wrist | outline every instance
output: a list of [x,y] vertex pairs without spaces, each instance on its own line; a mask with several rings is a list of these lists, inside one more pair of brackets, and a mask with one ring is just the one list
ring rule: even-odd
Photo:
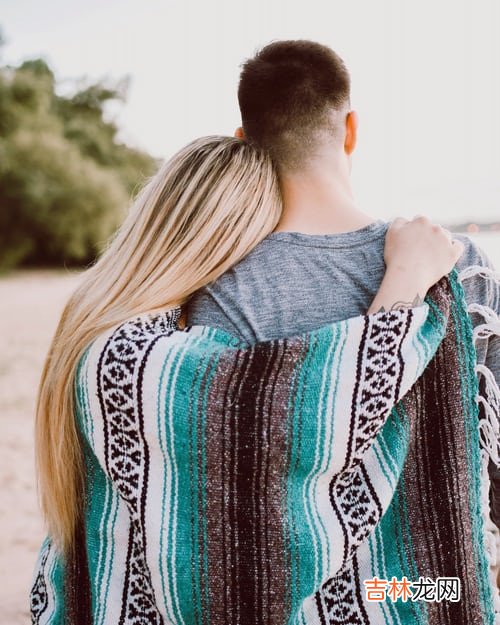
[[387,266],[383,281],[385,283],[391,285],[391,288],[409,297],[409,296],[417,294],[423,299],[427,293],[431,285],[428,276],[425,275],[425,272],[419,270],[419,267],[414,265],[410,267],[394,264]]
[[383,310],[388,310],[400,308],[407,308],[421,305],[427,292],[424,280],[416,273],[412,273],[405,269],[393,267],[387,270],[381,283],[378,291],[368,311],[369,314]]

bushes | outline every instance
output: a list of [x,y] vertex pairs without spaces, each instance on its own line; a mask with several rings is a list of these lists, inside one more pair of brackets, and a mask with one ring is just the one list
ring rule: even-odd
[[157,163],[148,155],[116,142],[117,127],[103,117],[105,105],[110,100],[123,99],[123,88],[111,88],[98,84],[88,86],[69,97],[57,96],[54,75],[43,60],[28,61],[17,68],[0,67],[0,271],[22,264],[60,265],[65,264],[86,264],[91,262],[121,221],[133,190],[156,169]]

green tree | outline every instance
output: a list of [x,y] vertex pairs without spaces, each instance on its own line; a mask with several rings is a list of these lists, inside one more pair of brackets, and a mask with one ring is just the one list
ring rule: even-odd
[[118,127],[105,117],[105,108],[111,100],[125,101],[128,82],[122,81],[113,86],[100,83],[83,85],[71,96],[57,95],[54,73],[42,58],[23,62],[19,67],[0,66],[0,270],[24,264],[60,265],[65,264],[86,264],[92,261],[122,220],[132,194],[143,181],[154,172],[158,163],[146,153],[131,148],[117,141]]

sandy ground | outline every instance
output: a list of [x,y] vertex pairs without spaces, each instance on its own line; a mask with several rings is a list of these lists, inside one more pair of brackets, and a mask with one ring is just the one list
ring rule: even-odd
[[0,321],[2,329],[0,343],[0,512],[0,625],[26,625],[30,623],[28,598],[33,571],[38,551],[44,536],[44,530],[39,511],[35,487],[33,433],[35,395],[44,358],[64,304],[78,281],[78,274],[62,271],[22,271],[0,279]]

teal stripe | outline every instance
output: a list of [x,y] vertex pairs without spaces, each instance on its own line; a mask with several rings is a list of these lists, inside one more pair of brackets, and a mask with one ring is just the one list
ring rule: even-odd
[[405,417],[404,412],[398,412],[402,409],[400,401],[391,411],[383,427],[378,436],[378,439],[384,452],[384,457],[388,458],[391,464],[392,473],[397,480],[401,474],[406,457],[409,441],[409,423],[405,423]]
[[302,480],[304,475],[309,473],[314,465],[315,451],[308,441],[317,440],[318,432],[318,422],[310,414],[308,419],[304,418],[309,411],[304,409],[304,405],[318,405],[317,393],[323,372],[321,367],[316,366],[318,357],[323,364],[332,339],[319,342],[317,333],[312,332],[309,337],[303,336],[306,352],[301,363],[298,367],[298,377],[294,380],[297,390],[291,393],[291,397],[295,397],[294,405],[289,407],[291,422],[290,458],[286,489],[287,497],[287,518],[285,522],[289,533],[288,551],[290,559],[290,591],[291,614],[295,614],[299,608],[302,599],[314,592],[315,564],[314,552],[311,547],[315,538],[311,533],[311,529],[307,520],[306,502],[302,496]]
[[49,588],[52,590],[52,598],[54,603],[54,607],[49,621],[50,625],[64,625],[67,623],[66,614],[66,608],[64,600],[64,562],[51,543],[50,549],[51,553],[48,558],[49,562],[49,568],[46,579],[47,579]]
[[[173,456],[177,467],[182,467],[177,471],[178,477],[176,499],[178,506],[176,519],[171,519],[171,525],[175,525],[177,552],[173,564],[172,581],[177,580],[175,585],[180,604],[184,610],[182,617],[186,622],[201,623],[203,606],[200,594],[200,546],[199,542],[200,526],[198,503],[200,499],[197,431],[200,408],[201,389],[204,376],[212,377],[218,364],[218,354],[225,349],[223,332],[218,332],[222,342],[216,345],[209,337],[194,337],[188,354],[180,362],[177,381],[172,385],[170,379],[166,390],[167,396],[173,393],[173,412],[176,420],[171,432]],[[232,335],[227,335],[233,341]]]
[[[103,567],[107,561],[107,549],[109,542],[113,544],[114,540],[108,541],[104,535],[102,526],[104,517],[104,523],[106,527],[111,507],[109,501],[108,492],[110,488],[107,477],[104,473],[91,449],[87,448],[86,452],[88,503],[85,515],[88,563],[92,598],[92,613],[106,609],[101,596],[101,590],[103,586]],[[98,549],[94,549],[97,544]]]
[[199,554],[198,535],[199,516],[197,503],[198,499],[197,457],[196,440],[192,433],[196,430],[197,403],[200,393],[200,387],[203,374],[205,370],[200,360],[193,371],[187,372],[181,363],[180,379],[184,375],[190,375],[189,379],[180,384],[176,384],[176,388],[189,388],[188,402],[183,394],[181,401],[177,401],[173,412],[176,416],[175,429],[175,435],[179,442],[175,444],[175,450],[177,457],[177,465],[184,468],[179,471],[179,492],[180,496],[178,500],[179,511],[176,532],[182,536],[177,539],[180,548],[177,554],[177,565],[176,569],[177,583],[177,591],[185,596],[181,600],[181,606],[190,606],[189,614],[182,614],[187,622],[199,623],[202,609],[199,592],[200,582],[198,563]]
[[[103,515],[99,506],[95,511],[89,510],[87,518],[88,528],[99,528],[97,536],[102,538],[97,543],[102,547],[95,556],[89,554],[89,570],[90,568],[90,561],[97,557],[97,565],[90,576],[91,585],[94,584],[94,595],[98,604],[97,609],[96,622],[99,623],[102,612],[105,619],[106,612],[110,577],[113,564],[114,548],[114,540],[111,540],[111,553],[108,560],[106,554],[109,541],[102,539],[105,534],[105,528],[108,527],[109,517],[111,513],[113,493],[117,497],[119,496],[113,492],[113,487],[93,451],[95,447],[94,440],[94,425],[90,405],[88,385],[88,367],[86,366],[89,356],[90,348],[84,355],[82,363],[83,371],[83,382],[79,384],[81,403],[83,410],[82,416],[88,424],[86,428],[92,449],[87,452],[89,460],[88,467],[91,474],[88,483],[95,484],[98,490],[104,489],[104,501],[102,505]],[[109,563],[108,578],[105,584],[103,579],[107,562]],[[104,600],[101,600],[101,589],[104,584],[106,588]],[[97,498],[102,500],[102,492],[97,494]],[[112,525],[114,528],[114,519]]]
[[449,277],[450,284],[454,297],[451,307],[451,314],[456,325],[456,342],[459,358],[459,369],[461,378],[462,400],[465,416],[464,430],[466,438],[468,469],[470,479],[469,502],[472,523],[473,543],[476,566],[476,576],[481,602],[482,612],[486,625],[493,625],[495,619],[493,603],[493,595],[489,579],[489,565],[487,556],[484,546],[484,523],[481,506],[481,472],[479,422],[479,409],[475,397],[478,392],[478,382],[475,367],[477,356],[472,336],[473,332],[471,320],[467,312],[465,295],[462,286],[458,281],[456,269],[452,270]]
[[[311,550],[314,550],[315,555],[314,560],[316,565],[312,576],[315,585],[320,577],[324,567],[322,549],[322,536],[313,519],[312,508],[315,503],[313,499],[308,501],[307,496],[312,480],[316,477],[319,468],[317,464],[323,457],[318,448],[322,440],[324,441],[326,434],[325,430],[326,426],[323,419],[318,419],[319,427],[315,441],[314,450],[315,452],[314,465],[304,481],[305,504],[304,508],[311,530],[314,535],[314,541],[310,546]],[[323,383],[317,400],[318,412],[321,414],[325,414],[327,394]],[[331,362],[333,354],[333,350],[331,350],[322,375],[327,376],[327,371],[331,366]],[[315,519],[319,521],[321,528],[325,531],[316,507],[316,512]]]
[[200,498],[199,479],[199,464],[198,460],[199,454],[197,433],[199,413],[199,404],[203,379],[205,372],[205,368],[200,361],[196,368],[194,377],[190,386],[189,411],[187,419],[188,423],[188,447],[189,459],[188,457],[190,480],[186,493],[189,493],[190,505],[191,529],[190,536],[191,552],[189,560],[183,560],[191,563],[191,592],[194,611],[194,623],[198,624],[202,623],[202,612],[203,608],[200,590],[200,574],[199,563],[200,557],[199,528],[200,520],[198,504]]
[[[105,594],[104,599],[102,603],[103,609],[103,625],[106,623],[106,618],[108,602],[110,584],[111,580],[115,554],[115,545],[116,541],[114,539],[112,542],[111,549],[108,566],[108,573],[105,586]],[[111,506],[110,510],[112,510],[114,505],[114,513],[112,522],[110,527],[114,529],[116,526],[116,519],[117,519],[120,500],[119,496],[113,491],[112,492],[113,498],[111,502]]]
[[77,422],[81,431],[89,440],[93,448],[95,448],[94,441],[94,434],[93,430],[94,426],[90,411],[89,404],[87,399],[88,377],[88,369],[87,365],[90,348],[87,348],[78,362],[75,375],[75,393],[77,401],[75,414]]
[[201,452],[200,475],[201,489],[201,509],[202,539],[203,543],[201,547],[203,551],[202,559],[205,595],[201,600],[203,601],[201,612],[202,618],[206,623],[210,623],[210,588],[209,565],[208,531],[207,496],[207,463],[206,440],[207,412],[209,393],[213,378],[216,372],[216,367],[219,357],[215,357],[212,362],[212,366],[204,377],[204,392],[202,396],[202,401],[199,413],[201,420],[201,424],[199,437]]
[[[429,361],[431,357],[431,351],[427,334],[427,329],[424,323],[418,330],[415,336],[413,343],[414,347],[416,345],[420,346],[423,349],[424,353],[422,360],[420,357],[420,349],[419,352],[419,367],[418,371],[421,371]],[[430,302],[427,302],[430,308],[429,315],[432,314],[430,306]]]
[[[400,472],[398,465],[393,457],[391,450],[388,445],[387,441],[385,439],[382,431],[378,439],[379,446],[382,455],[393,477],[394,485]],[[389,433],[386,434],[388,437]]]
[[[476,461],[476,455],[479,449],[479,440],[474,448],[473,435],[473,417],[475,400],[471,396],[470,384],[477,375],[470,376],[470,366],[468,360],[471,356],[465,348],[465,342],[467,338],[467,330],[464,326],[462,317],[452,304],[449,312],[454,322],[456,335],[456,344],[458,355],[457,359],[461,381],[461,387],[462,397],[461,402],[464,414],[464,430],[469,482],[469,507],[471,519],[472,547],[474,551],[475,569],[475,576],[477,581],[483,616],[488,612],[486,605],[485,588],[481,578],[481,564],[480,545],[482,541],[482,531],[477,529],[481,522],[480,495],[480,466]],[[455,297],[461,295],[454,288],[450,279],[450,284]],[[474,396],[477,391],[477,382],[475,383]],[[472,358],[474,363],[475,353]]]
[[84,360],[85,372],[84,394],[85,402],[85,410],[87,417],[87,421],[89,425],[89,439],[91,443],[92,448],[95,449],[94,432],[94,420],[91,415],[90,403],[88,395],[88,389],[89,385],[88,383],[89,369],[86,365],[90,354],[90,349],[88,349],[85,355],[85,362]]
[[[317,480],[321,467],[322,459],[326,459],[326,467],[331,466],[332,443],[334,432],[334,420],[332,420],[329,438],[326,442],[326,420],[323,416],[327,414],[329,397],[333,397],[333,403],[335,399],[338,380],[333,369],[333,363],[336,357],[337,347],[339,342],[340,324],[334,327],[334,340],[330,348],[329,355],[323,370],[323,381],[320,391],[320,399],[318,399],[318,410],[320,427],[315,447],[315,466],[305,481],[304,489],[305,493],[310,492],[310,487],[313,480]],[[326,565],[323,561],[322,545],[327,545],[326,562],[330,560],[330,543],[329,539],[323,540],[323,536],[327,538],[328,532],[321,518],[319,511],[316,506],[315,519],[312,518],[312,513],[308,516],[312,529],[315,533],[316,539],[314,546],[316,567],[314,577],[314,587],[322,581]],[[336,380],[332,396],[330,396],[330,386],[329,382],[332,377]],[[311,506],[316,505],[314,498],[310,502]],[[341,348],[342,350],[345,342],[345,336]],[[321,530],[316,525],[320,526]]]
[[[417,356],[417,371],[422,371],[425,367],[427,352],[427,343],[421,335],[421,332],[417,332],[414,336],[412,342],[412,346]],[[424,355],[422,359],[421,353],[422,347],[424,350]]]
[[[87,546],[93,613],[97,612],[96,619],[98,624],[101,612],[105,618],[106,612],[110,577],[114,555],[114,541],[103,540],[108,525],[113,503],[113,495],[117,500],[118,496],[114,491],[110,479],[104,471],[93,450],[94,430],[93,419],[91,413],[88,386],[88,363],[90,347],[85,352],[77,367],[76,384],[76,390],[79,403],[75,415],[80,430],[85,433],[84,446],[86,461],[88,497],[88,506],[85,512],[87,531]],[[105,565],[109,566],[107,582],[104,581]],[[101,548],[96,551],[91,547],[96,544]],[[101,593],[103,587],[107,588],[103,598]],[[111,551],[108,557],[107,551],[110,545]],[[115,527],[113,522],[111,528]]]
[[[419,576],[418,568],[414,554],[414,549],[409,520],[407,501],[404,479],[404,475],[402,475],[398,487],[397,496],[402,508],[402,516],[398,514],[398,527],[400,538],[401,550],[405,557],[404,565],[403,566],[407,572],[407,577],[412,581],[417,581]],[[427,623],[427,607],[426,602],[420,601],[413,602],[421,622]],[[405,544],[408,544],[409,555],[405,549]]]
[[[340,348],[340,352],[338,356],[338,365],[336,370],[331,372],[335,380],[335,385],[333,391],[333,397],[337,398],[337,392],[340,376],[338,372],[341,364],[345,346],[347,342],[348,328],[348,323],[344,321],[338,325],[338,327],[344,331],[341,341]],[[335,420],[333,420],[331,431],[331,436],[329,442],[329,449],[328,462],[327,466],[331,466],[332,462],[331,457],[333,450],[333,442],[335,434]],[[326,540],[327,548],[327,562],[330,562],[330,540]],[[335,353],[338,348],[338,336],[335,336]],[[322,523],[323,530],[326,535],[327,530]],[[333,408],[335,411],[335,398]],[[315,580],[315,584],[317,584],[319,580]]]
[[[103,535],[102,523],[106,524],[105,520],[109,513],[108,490],[103,484],[105,495],[103,508],[105,514],[95,514],[95,510],[90,509],[86,519],[87,531],[87,535],[93,531],[94,535],[101,536],[101,540],[97,543],[99,548],[95,554],[89,554],[88,560],[89,562],[90,583],[93,587],[93,594],[96,598],[100,596],[100,590],[102,587],[103,570],[106,559],[104,556],[108,540],[102,540]],[[95,479],[93,474],[95,470],[90,457],[88,463],[88,474],[89,476],[88,483],[93,484]],[[101,601],[97,601],[96,609],[97,607],[96,623],[100,622],[100,615],[103,608]],[[90,489],[89,498],[93,496]],[[99,523],[99,534],[96,530]]]
[[[92,600],[92,612],[94,614],[96,597],[98,596],[99,589],[98,580],[95,563],[101,554],[100,550],[96,552],[89,548],[89,535],[93,531],[94,535],[100,536],[98,529],[101,516],[102,505],[100,506],[99,513],[95,514],[94,501],[98,499],[100,493],[98,488],[96,489],[98,478],[94,478],[95,468],[94,454],[88,442],[88,432],[85,423],[87,419],[84,395],[85,390],[80,383],[80,375],[82,370],[83,364],[81,359],[77,366],[75,378],[75,383],[74,388],[77,400],[74,413],[77,429],[82,432],[83,453],[86,460],[85,465],[87,491],[87,507],[84,512],[85,517],[87,550],[91,596]],[[97,494],[93,494],[97,489]]]
[[[393,520],[394,534],[396,538],[393,542],[395,555],[397,555],[398,568],[400,572],[397,578],[402,579],[404,575],[410,583],[414,580],[413,573],[415,570],[415,561],[412,555],[408,558],[405,547],[405,541],[403,535],[403,529],[401,515],[401,507],[405,507],[400,498],[400,490],[397,489],[393,501],[391,513]],[[405,602],[399,597],[395,605],[399,616],[401,616],[403,623],[421,623],[421,618],[420,601],[416,602],[409,599]]]
[[[176,434],[180,436],[180,440],[184,440],[184,433],[180,429],[182,425],[186,423],[186,418],[169,423],[170,430],[168,433],[165,420],[165,458],[169,458],[171,468],[171,487],[170,500],[163,499],[162,528],[164,524],[164,514],[167,510],[170,512],[168,520],[168,533],[169,541],[166,552],[163,554],[163,546],[159,555],[163,555],[162,566],[163,572],[163,561],[167,562],[168,587],[172,598],[172,608],[174,612],[174,622],[183,623],[183,617],[180,610],[180,605],[185,604],[185,597],[177,599],[177,591],[181,594],[187,583],[187,567],[181,566],[179,571],[178,560],[182,562],[184,555],[178,556],[175,551],[179,541],[173,538],[176,531],[181,533],[182,529],[189,526],[185,523],[177,523],[177,519],[182,521],[183,513],[180,509],[180,493],[183,492],[179,486],[179,476],[184,472],[177,470],[176,444],[175,440]],[[175,367],[171,367],[171,373],[162,392],[162,403],[165,408],[165,415],[169,414],[166,405],[172,403],[172,415],[177,416],[175,402],[177,395],[171,391],[171,387],[175,388],[174,380],[178,377],[184,356],[182,348],[175,357]],[[179,400],[184,406],[185,391],[180,389],[182,395]],[[181,544],[187,547],[188,543],[186,538]],[[188,339],[185,348],[190,343]]]
[[[370,560],[371,564],[372,578],[376,576],[380,579],[382,578],[383,574],[380,573],[380,569],[376,565],[376,558],[375,553],[377,540],[376,531],[369,536],[368,541],[369,548],[370,552]],[[385,602],[381,602],[380,605],[384,618],[386,625],[390,625],[390,623]],[[366,588],[363,583],[364,591],[366,597]]]
[[381,470],[387,481],[391,491],[395,488],[390,477],[385,468],[385,464],[380,456],[382,455],[377,450],[377,443],[375,442],[372,447],[376,457]]
[[[161,528],[166,526],[165,518],[167,510],[173,510],[172,499],[167,501],[167,479],[169,472],[168,463],[172,464],[172,458],[169,454],[168,449],[166,420],[168,412],[169,395],[166,389],[168,383],[165,378],[166,370],[169,365],[173,382],[177,374],[178,368],[183,352],[179,349],[172,358],[165,358],[160,375],[157,399],[157,424],[159,445],[163,456],[163,474]],[[164,538],[165,532],[161,531],[158,559],[159,568],[162,586],[163,598],[165,606],[169,610],[167,583],[170,582],[168,589],[172,600],[172,611],[169,615],[174,622],[178,622],[181,617],[176,604],[173,583],[173,574],[165,573],[164,562],[170,560],[170,544],[165,552]],[[171,470],[171,489],[175,491],[175,471]],[[169,518],[169,536],[172,536],[172,518]]]
[[[379,569],[379,575],[380,579],[389,580],[387,571],[383,559],[385,555],[381,530],[380,523],[375,529],[374,535],[375,535],[377,543],[377,558]],[[384,617],[386,620],[390,618],[392,623],[399,620],[394,607],[390,599],[386,599],[384,606]],[[386,610],[389,612],[390,616],[387,615]]]
[[[302,437],[300,415],[304,401],[303,389],[304,385],[304,374],[310,370],[315,344],[314,338],[310,337],[306,344],[307,350],[304,356],[303,364],[299,369],[298,379],[294,377],[293,391],[291,395],[291,402],[295,396],[295,404],[289,407],[288,412],[291,416],[291,434],[288,446],[289,454],[288,474],[286,478],[287,482],[285,489],[286,496],[287,516],[284,524],[286,528],[285,533],[288,537],[288,548],[290,575],[288,591],[290,596],[291,614],[294,613],[303,595],[301,591],[301,573],[299,528],[301,524],[297,517],[304,514],[304,510],[299,511],[300,504],[297,496],[300,485],[300,480],[296,481],[294,477],[300,456],[300,448],[302,444]],[[312,552],[309,552],[305,565],[309,564],[308,568],[310,572],[312,582],[314,567]],[[311,537],[306,542],[311,546]]]
[[424,349],[425,353],[425,357],[424,361],[420,361],[422,367],[425,367],[434,355],[446,333],[447,321],[443,313],[431,297],[427,294],[425,301],[429,307],[428,315],[425,321],[420,327],[417,333],[417,339],[419,343]]
[[[404,574],[410,582],[416,580],[416,562],[413,555],[413,548],[411,542],[410,532],[408,526],[403,529],[401,515],[401,507],[407,512],[406,503],[402,494],[404,491],[401,486],[396,492],[393,502],[392,510],[393,514],[394,530],[396,537],[394,543],[397,548],[399,565],[401,571],[399,580]],[[416,623],[421,622],[422,613],[420,604],[426,602],[414,602],[410,599],[406,604],[410,609],[403,609],[402,615],[412,613]],[[405,548],[405,541],[404,536],[408,537],[411,548],[411,552],[408,559],[408,554]],[[398,600],[397,604],[398,608],[406,605]],[[406,615],[402,622],[407,623]]]

